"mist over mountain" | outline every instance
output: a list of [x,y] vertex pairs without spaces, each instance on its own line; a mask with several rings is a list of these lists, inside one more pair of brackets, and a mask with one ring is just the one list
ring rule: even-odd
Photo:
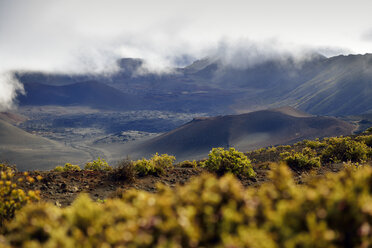
[[245,112],[270,107],[285,106],[289,105],[313,114],[328,115],[353,115],[366,113],[372,110],[372,99],[370,95],[372,87],[372,54],[341,56],[327,58],[318,54],[311,54],[301,60],[297,60],[291,56],[274,58],[255,64],[244,67],[228,64],[217,57],[198,60],[183,68],[174,68],[168,73],[159,74],[148,71],[143,67],[144,60],[126,58],[118,61],[119,71],[111,75],[94,76],[88,75],[71,76],[67,75],[44,75],[40,73],[18,73],[17,77],[25,86],[26,95],[17,97],[21,105],[63,105],[80,104],[109,109],[146,109],[167,110],[181,112],[206,112],[212,114],[223,114]]
[[311,113],[322,115],[345,115],[360,114],[370,112],[372,108],[372,54],[360,55],[339,56],[328,59],[317,65],[319,71],[315,76],[284,96],[283,101],[287,98],[292,105],[298,108]]

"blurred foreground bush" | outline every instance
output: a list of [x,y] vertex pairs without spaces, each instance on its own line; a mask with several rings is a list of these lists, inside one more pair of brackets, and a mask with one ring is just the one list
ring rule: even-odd
[[[31,190],[26,192],[19,188],[17,184],[19,182],[26,181],[26,183],[30,184],[34,182],[36,178],[30,177],[26,171],[23,175],[16,180],[15,177],[15,168],[8,166],[4,164],[0,164],[0,229],[4,224],[4,222],[13,218],[16,211],[20,209],[29,202],[36,201],[40,200],[39,193],[41,192]],[[39,175],[36,180],[40,180],[42,179]]]
[[135,190],[130,190],[124,193],[121,199],[108,200],[102,204],[91,201],[87,195],[82,195],[69,207],[62,209],[48,203],[28,205],[16,214],[16,218],[5,227],[4,236],[10,245],[18,247],[255,247],[259,248],[272,247],[372,247],[372,168],[350,166],[337,174],[330,174],[322,179],[315,179],[304,186],[296,185],[287,166],[277,165],[272,168],[270,175],[272,182],[264,184],[258,190],[250,188],[244,189],[236,178],[230,174],[218,179],[211,175],[204,175],[193,180],[185,186],[177,186],[174,190],[160,185],[156,194]]

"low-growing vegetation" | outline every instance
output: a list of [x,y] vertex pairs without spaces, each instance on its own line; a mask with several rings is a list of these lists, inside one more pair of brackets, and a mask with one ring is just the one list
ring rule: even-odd
[[362,142],[364,142],[367,146],[371,148],[372,146],[372,135],[365,135],[357,137],[357,139],[355,140]]
[[372,127],[367,128],[364,132],[366,134],[371,134],[372,132]]
[[[278,146],[261,149],[244,154],[234,149],[213,148],[206,161],[185,161],[177,164],[173,171],[175,156],[155,154],[152,158],[135,161],[123,160],[113,169],[102,159],[87,163],[86,170],[111,171],[107,173],[47,173],[48,179],[39,177],[40,172],[20,173],[13,167],[0,163],[0,208],[1,220],[0,247],[260,247],[290,247],[372,247],[372,168],[369,164],[372,157],[372,135],[365,133],[358,136],[326,138],[312,141],[306,140],[291,146]],[[39,191],[20,189],[20,184],[29,189],[52,189],[67,194],[89,191],[92,198],[85,194],[80,195],[71,206],[63,208],[61,204],[41,202],[33,203],[40,199]],[[116,194],[100,196],[91,189],[97,185]],[[79,170],[74,165],[65,164],[54,171],[70,171]],[[73,175],[74,182],[83,182],[79,187],[67,184],[68,175]],[[141,188],[149,191],[138,190],[144,181],[154,183]],[[56,176],[62,179],[56,184],[51,180]],[[141,178],[136,176],[156,175],[159,177]],[[134,183],[131,189],[121,182]],[[204,170],[215,174],[201,174]],[[188,179],[179,178],[188,173]],[[98,176],[103,176],[105,182],[99,180]],[[263,176],[263,172],[269,172],[269,176]],[[39,179],[37,188],[33,183]],[[327,173],[327,171],[339,171],[336,173]],[[126,187],[115,188],[118,184]],[[156,182],[164,182],[155,187]],[[295,171],[294,178],[291,171]]]
[[319,139],[315,139],[317,140],[305,140],[302,142],[306,145],[305,146],[310,148],[313,149],[325,148],[328,145],[324,142],[319,141]]
[[290,166],[296,168],[301,168],[310,169],[314,167],[318,167],[321,166],[321,161],[320,157],[316,156],[316,151],[315,151],[308,147],[306,147],[301,151],[303,152],[294,152],[294,151],[282,153],[280,154],[285,162]]
[[78,165],[74,165],[70,163],[67,163],[63,166],[56,166],[53,170],[53,171],[58,172],[77,171],[80,171],[81,169]]
[[[7,221],[13,218],[16,211],[20,209],[28,203],[40,200],[39,191],[30,190],[26,192],[18,187],[17,182],[27,181],[27,183],[32,184],[36,179],[32,177],[25,171],[22,176],[15,180],[15,169],[5,164],[0,164],[0,227],[2,227],[5,221]],[[41,177],[37,177],[36,180],[41,180]]]
[[226,175],[218,179],[211,175],[204,175],[193,180],[184,186],[178,186],[174,189],[160,185],[156,194],[135,190],[126,191],[120,199],[109,200],[98,203],[91,200],[85,195],[80,196],[71,207],[59,208],[49,203],[33,204],[27,206],[17,213],[16,218],[5,227],[4,234],[7,244],[18,247],[234,247],[370,247],[372,243],[372,186],[372,168],[368,166],[359,168],[350,166],[338,174],[331,174],[322,179],[317,179],[303,186],[295,184],[288,168],[283,165],[276,165],[271,170],[270,176],[271,182],[263,185],[257,190],[250,188],[245,189],[233,175]]
[[183,161],[177,164],[178,167],[187,168],[196,168],[200,165],[199,164],[198,162],[194,160],[193,161],[185,160],[187,161]]
[[360,142],[353,140],[349,137],[333,137],[325,139],[325,141],[327,144],[326,148],[322,152],[322,158],[323,162],[327,163],[348,162],[346,161],[357,162],[361,162],[366,160],[369,153],[370,149],[364,142]]
[[311,168],[323,165],[346,162],[361,163],[372,160],[372,135],[363,134],[358,136],[344,137],[337,137],[325,138],[321,140],[317,139],[313,140],[305,140],[297,143],[291,146],[277,146],[275,151],[273,148],[264,149],[263,148],[253,151],[247,153],[248,157],[255,162],[277,162],[284,161],[294,168]]
[[231,173],[242,176],[254,177],[255,173],[252,167],[251,162],[244,153],[238,151],[234,148],[230,148],[226,150],[222,148],[213,148],[209,154],[207,159],[204,163],[203,167],[204,167],[210,171],[217,173],[218,175],[222,175],[226,173]]
[[169,156],[171,155],[165,154],[160,155],[157,153],[152,156],[152,158],[148,160],[144,158],[140,160],[134,161],[133,164],[136,171],[140,176],[151,175],[160,175],[164,173],[165,169],[172,168],[173,168],[173,162],[176,160],[174,156]]
[[98,157],[98,159],[91,162],[86,163],[85,167],[84,168],[85,170],[102,171],[111,171],[112,169],[112,168],[105,160]]

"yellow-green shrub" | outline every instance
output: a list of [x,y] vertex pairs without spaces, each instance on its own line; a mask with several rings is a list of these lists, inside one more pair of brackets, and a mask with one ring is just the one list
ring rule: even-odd
[[67,163],[63,166],[56,166],[53,170],[53,171],[58,172],[77,171],[79,171],[82,169],[77,165],[72,165],[71,163]]
[[272,176],[273,184],[265,184],[257,193],[260,203],[257,204],[257,209],[262,209],[262,214],[266,220],[261,223],[268,228],[277,237],[276,242],[281,247],[369,247],[372,243],[371,229],[367,229],[372,225],[372,211],[371,207],[372,199],[372,188],[370,183],[372,179],[372,170],[369,166],[358,170],[348,168],[338,174],[329,174],[326,178],[313,181],[309,185],[301,187],[294,184],[292,179],[286,175],[290,172],[283,167],[279,171],[275,169]]
[[328,145],[324,142],[320,142],[317,138],[316,140],[305,140],[303,141],[306,147],[308,147],[312,149],[324,148]]
[[218,174],[221,175],[229,172],[238,175],[253,177],[256,175],[252,167],[251,162],[243,153],[238,151],[234,148],[229,148],[227,151],[223,148],[213,148],[209,154],[207,160],[205,161],[203,166],[209,170]]
[[[19,188],[15,179],[15,173],[14,169],[3,164],[0,164],[0,223],[0,227],[3,225],[4,221],[9,220],[13,218],[16,211],[23,207],[25,205],[30,202],[39,200],[39,191],[31,191],[26,192]],[[25,172],[22,177],[17,178],[19,182],[25,180],[29,183],[33,183],[35,180],[34,178],[29,176],[27,172]],[[41,180],[40,176],[36,179]]]
[[259,148],[261,149],[257,149],[253,151],[253,152],[258,154],[263,152],[267,150],[264,148]]
[[328,162],[347,162],[345,161],[359,162],[363,161],[367,159],[367,154],[369,153],[370,149],[364,142],[360,142],[353,140],[349,137],[333,137],[331,138],[325,139],[327,146],[322,153],[322,160],[327,163]]
[[[245,214],[246,204],[244,190],[238,181],[231,175],[218,179],[212,176],[205,175],[200,178],[191,182],[188,186],[177,188],[175,192],[169,188],[161,187],[156,195],[142,191],[130,190],[125,193],[122,200],[108,200],[102,203],[93,202],[87,195],[80,196],[71,206],[64,209],[58,208],[51,204],[32,205],[17,215],[15,221],[8,225],[5,234],[11,245],[18,246],[26,246],[32,244],[37,247],[102,247],[106,246],[145,247],[225,247],[236,242],[244,246],[254,244],[258,247],[274,247],[268,233],[247,225],[250,217]],[[256,235],[247,239],[244,234],[252,232]]]
[[295,151],[282,153],[280,154],[283,159],[289,166],[297,168],[307,168],[318,167],[321,165],[320,161],[320,157],[316,156],[317,155],[315,151],[308,147],[306,147],[301,151],[303,152],[293,152]]
[[273,146],[267,148],[267,152],[276,152],[277,150],[277,148]]
[[86,163],[85,167],[84,168],[85,170],[102,171],[111,171],[112,169],[112,168],[105,160],[98,157],[98,159],[91,162]]
[[291,145],[280,145],[276,147],[279,149],[290,149],[291,147]]
[[364,132],[364,133],[368,134],[372,133],[372,127],[367,128]]
[[144,158],[140,160],[134,161],[133,165],[135,169],[140,176],[149,175],[158,175],[163,174],[165,169],[169,168],[173,168],[173,162],[176,160],[174,156],[169,156],[171,155],[165,154],[160,155],[157,153],[152,156],[152,158],[148,160]]
[[370,247],[372,243],[372,168],[368,166],[357,168],[351,166],[337,174],[330,174],[322,179],[316,179],[303,186],[296,185],[288,168],[283,165],[274,165],[270,173],[271,182],[263,184],[259,190],[248,188],[244,189],[234,175],[226,175],[218,179],[210,175],[204,175],[194,179],[184,186],[177,186],[174,190],[161,185],[156,194],[135,190],[126,191],[122,198],[99,203],[94,202],[85,195],[80,196],[70,207],[60,209],[51,204],[29,205],[22,209],[11,223],[7,225],[4,234],[9,243],[16,247],[142,247],[258,247]]
[[372,147],[372,135],[363,135],[365,136],[361,136],[357,137],[357,141],[364,142],[368,147]]
[[192,161],[186,160],[181,162],[177,165],[180,167],[187,168],[194,168],[198,167],[198,162],[195,160]]

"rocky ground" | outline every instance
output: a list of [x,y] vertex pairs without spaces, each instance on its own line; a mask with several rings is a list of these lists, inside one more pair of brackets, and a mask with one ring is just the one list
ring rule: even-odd
[[[41,175],[43,179],[34,183],[24,182],[20,184],[21,188],[28,190],[40,190],[41,200],[52,202],[59,206],[66,206],[71,204],[78,194],[83,193],[87,193],[95,200],[103,200],[110,197],[118,196],[127,190],[133,188],[152,192],[156,192],[156,183],[161,183],[173,187],[179,184],[184,184],[192,178],[208,171],[201,168],[185,168],[177,167],[167,170],[163,175],[157,176],[153,176],[135,177],[134,181],[130,180],[119,180],[115,178],[114,172],[96,171],[88,171],[84,170],[80,171],[61,172],[45,171],[36,171],[30,172],[30,176],[34,176]],[[336,164],[315,169],[312,171],[293,171],[295,179],[299,184],[304,183],[310,177],[320,177],[329,172],[337,172],[342,169],[342,164]],[[269,180],[267,173],[270,169],[269,163],[254,164],[254,168],[257,174],[256,178],[239,178],[245,187],[256,187]],[[21,176],[21,171],[16,175]]]

